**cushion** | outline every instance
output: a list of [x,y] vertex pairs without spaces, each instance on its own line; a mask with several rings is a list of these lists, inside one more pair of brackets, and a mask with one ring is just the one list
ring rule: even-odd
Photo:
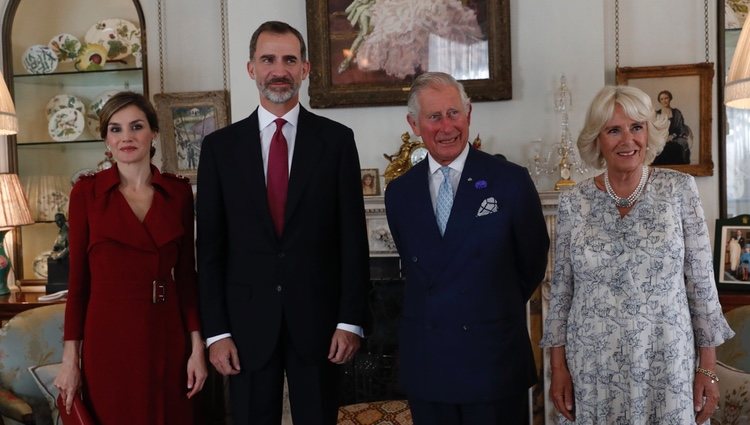
[[[25,421],[33,419],[33,413],[31,407],[24,401],[16,396],[11,392],[0,388],[0,416],[4,416],[9,420],[12,418],[18,421]],[[0,417],[0,423],[3,423],[2,417]]]
[[387,400],[385,401],[379,401],[346,405],[339,408],[337,425],[413,425],[412,418],[407,400]]
[[55,400],[56,400],[58,393],[58,389],[53,385],[55,378],[60,370],[61,364],[59,363],[36,366],[32,366],[28,368],[29,372],[41,391],[48,403],[51,412],[52,424],[57,425],[62,425],[59,415]]
[[749,398],[750,382],[750,374],[734,368],[718,361],[716,372],[719,378],[720,396],[719,406],[712,416],[712,423],[721,425],[736,424],[744,424],[750,422],[750,402]]

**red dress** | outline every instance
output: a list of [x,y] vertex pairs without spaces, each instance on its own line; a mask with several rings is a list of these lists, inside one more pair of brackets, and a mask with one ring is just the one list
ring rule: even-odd
[[141,223],[119,190],[119,175],[116,166],[91,176],[82,177],[71,192],[69,219],[70,267],[68,298],[65,319],[64,340],[82,340],[82,373],[84,398],[100,425],[129,425],[194,424],[192,401],[187,399],[187,361],[191,349],[189,332],[199,329],[194,251],[194,222],[192,190],[185,179],[160,172],[152,166],[153,203]]

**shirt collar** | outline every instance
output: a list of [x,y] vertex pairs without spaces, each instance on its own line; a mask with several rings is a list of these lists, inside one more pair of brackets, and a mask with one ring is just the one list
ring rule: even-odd
[[[448,166],[453,170],[457,171],[460,176],[464,167],[470,146],[467,142],[463,150]],[[438,171],[442,166],[429,153],[427,157],[430,174],[431,175]]]
[[261,132],[268,126],[272,123],[278,118],[282,118],[290,124],[296,128],[298,120],[300,109],[300,105],[298,102],[294,107],[283,116],[279,117],[270,112],[261,105],[258,106],[258,112],[259,128]]

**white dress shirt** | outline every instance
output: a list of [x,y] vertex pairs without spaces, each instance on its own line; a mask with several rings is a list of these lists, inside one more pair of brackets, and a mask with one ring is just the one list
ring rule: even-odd
[[[440,170],[442,165],[435,160],[431,155],[428,155],[429,185],[430,193],[433,209],[435,212],[437,195],[444,178],[443,174]],[[451,182],[454,198],[459,184],[461,176],[468,155],[469,147],[468,141],[464,149],[448,166],[451,170],[450,174]]]

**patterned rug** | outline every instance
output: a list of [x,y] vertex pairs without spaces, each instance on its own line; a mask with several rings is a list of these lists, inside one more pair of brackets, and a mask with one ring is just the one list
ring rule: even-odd
[[365,403],[352,404],[340,407],[338,415],[337,425],[412,425],[412,418],[407,400],[387,400]]

